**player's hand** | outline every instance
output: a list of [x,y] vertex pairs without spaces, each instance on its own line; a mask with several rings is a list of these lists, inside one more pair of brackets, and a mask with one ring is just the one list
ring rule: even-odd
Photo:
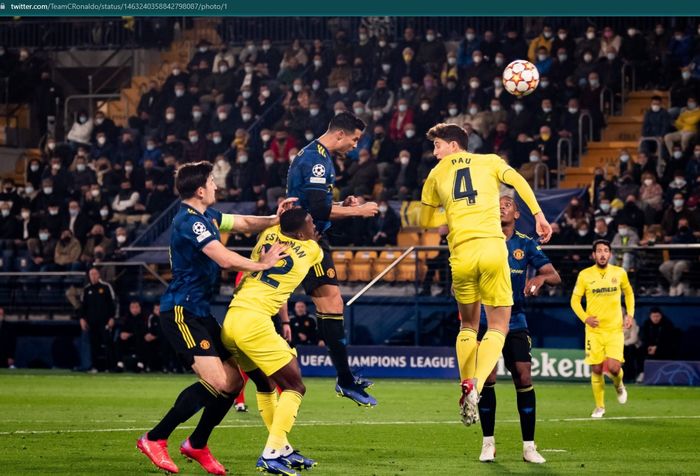
[[647,351],[648,355],[655,355],[657,347],[658,346],[649,346]]
[[536,276],[527,281],[525,286],[524,295],[527,296],[537,296],[541,287],[545,284],[545,280],[543,276]]
[[536,231],[540,239],[540,243],[547,243],[551,238],[552,234],[552,230],[551,226],[544,216],[545,215],[541,212],[535,215],[536,223]]
[[281,202],[278,206],[277,210],[276,215],[279,216],[286,211],[294,207],[295,203],[298,199],[297,197],[290,197]]
[[292,340],[292,334],[291,327],[288,321],[282,323],[282,336],[287,342],[291,342]]
[[289,255],[284,253],[290,246],[277,242],[271,246],[271,248],[267,252],[263,249],[260,254],[259,263],[264,264],[264,269],[268,269],[273,267],[278,261],[287,257]]
[[585,323],[591,327],[594,328],[598,327],[599,323],[598,318],[597,320],[596,316],[590,316],[586,318]]
[[80,325],[81,329],[83,332],[88,331],[89,327],[87,322],[86,320],[81,318],[79,322],[80,322]]
[[359,205],[359,201],[356,197],[351,195],[351,196],[346,197],[342,204],[343,207],[355,207]]
[[633,317],[627,314],[624,317],[624,329],[628,329],[631,328],[633,323],[634,319]]
[[359,213],[358,217],[359,216],[364,217],[371,217],[375,216],[378,212],[378,206],[376,202],[366,202],[365,204],[356,207]]

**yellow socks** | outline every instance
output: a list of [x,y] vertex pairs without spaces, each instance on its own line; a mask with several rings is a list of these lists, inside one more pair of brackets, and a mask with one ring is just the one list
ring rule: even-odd
[[613,383],[616,388],[619,388],[622,383],[624,374],[622,368],[620,368],[619,373],[616,375],[611,374],[612,379]]
[[269,429],[269,435],[264,454],[271,450],[279,452],[282,451],[287,443],[287,435],[291,430],[294,423],[302,400],[302,395],[297,392],[289,390],[284,390],[280,396],[275,410],[273,419]]
[[483,338],[476,353],[476,370],[474,375],[477,380],[477,391],[480,393],[488,377],[496,365],[501,354],[505,340],[505,334],[495,329],[488,329]]
[[599,408],[605,408],[604,397],[604,376],[601,374],[591,373],[591,381],[592,389],[596,407]]
[[460,380],[463,380],[473,378],[476,368],[476,359],[478,343],[477,340],[477,331],[470,328],[463,328],[458,334],[456,342],[456,350],[460,376]]
[[257,392],[256,394],[258,410],[265,425],[268,430],[271,428],[277,404],[277,392],[273,390],[272,392]]

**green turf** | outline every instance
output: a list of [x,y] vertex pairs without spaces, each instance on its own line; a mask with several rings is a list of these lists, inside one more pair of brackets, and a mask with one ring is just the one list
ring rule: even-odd
[[[700,436],[700,388],[681,388],[630,386],[627,406],[617,405],[610,383],[607,387],[607,414],[601,422],[587,419],[594,404],[587,384],[537,384],[538,416],[536,441],[548,463],[541,467],[522,463],[520,436],[512,386],[504,381],[497,386],[499,420],[496,427],[497,463],[478,463],[481,439],[479,427],[465,428],[459,421],[456,384],[443,381],[412,381],[380,380],[372,391],[381,404],[373,409],[359,408],[347,399],[336,398],[331,379],[307,379],[308,391],[290,441],[320,464],[310,472],[317,475],[435,475],[524,473],[629,474],[697,474],[700,470],[697,446]],[[180,390],[193,379],[187,376],[151,375],[87,375],[67,373],[0,371],[0,474],[158,474],[135,448],[135,439],[164,413]],[[251,384],[246,393],[252,408],[250,413],[230,413],[209,442],[213,452],[234,474],[257,474],[253,467],[267,436],[255,408],[254,388]],[[183,474],[204,475],[196,464],[187,464],[177,453],[177,444],[188,435],[188,429],[180,429],[171,438],[171,453]]]

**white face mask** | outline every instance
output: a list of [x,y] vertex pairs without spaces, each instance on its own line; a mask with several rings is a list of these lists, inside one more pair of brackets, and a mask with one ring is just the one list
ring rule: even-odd
[[100,125],[104,122],[104,118],[100,117],[99,117],[95,119],[95,123],[96,125]]
[[691,77],[691,73],[687,71],[683,71],[681,74],[682,78],[687,80],[688,79]]
[[381,110],[375,110],[372,112],[372,116],[375,121],[381,119],[381,118],[383,114]]
[[449,108],[448,111],[449,115],[454,117],[455,116],[457,115],[458,111],[458,109],[456,108]]
[[586,38],[589,40],[591,40],[595,38],[595,32],[586,32]]
[[49,215],[54,216],[58,215],[58,210],[54,209],[49,209]]
[[470,83],[470,87],[473,89],[478,89],[480,85],[481,84],[477,81],[471,81]]
[[501,66],[503,65],[505,61],[504,58],[500,57],[496,57],[495,59],[495,63],[497,66]]
[[338,88],[338,90],[340,93],[341,94],[346,94],[348,92],[348,88],[344,86],[342,86]]
[[660,111],[661,107],[658,105],[651,105],[651,109],[653,112],[657,112]]
[[155,145],[153,144],[147,144],[146,149],[150,151],[154,150],[155,149]]
[[682,158],[682,151],[679,151],[677,150],[673,152],[673,156],[675,159],[679,159]]
[[387,44],[385,40],[384,42],[383,40],[378,42],[379,47],[382,48],[386,47]]
[[133,171],[133,166],[129,165],[125,165],[124,168],[125,172],[130,173]]
[[387,212],[388,207],[384,205],[380,205],[378,208],[379,212],[383,214]]
[[244,164],[247,163],[248,159],[248,156],[246,155],[239,155],[238,157],[238,161],[240,164]]
[[410,130],[406,130],[405,133],[406,137],[410,139],[411,138],[415,136],[415,130],[409,129]]
[[403,112],[407,111],[407,105],[405,104],[399,104],[398,106],[398,110],[401,112]]
[[576,114],[578,112],[578,108],[570,108],[572,107],[568,108],[568,112],[571,114]]
[[409,91],[411,88],[411,84],[409,84],[403,83],[401,86],[403,91]]
[[124,235],[117,235],[116,238],[117,243],[122,244],[126,242],[127,237]]
[[579,229],[578,232],[579,236],[583,237],[587,235],[588,234],[588,230],[586,229]]
[[517,112],[522,112],[524,108],[525,107],[521,104],[517,104],[517,103],[513,105],[513,109]]
[[8,217],[10,214],[10,210],[8,209],[2,209],[0,212],[1,213],[3,217]]
[[616,57],[617,56],[613,53],[607,53],[606,56],[609,61],[613,61]]
[[24,220],[28,220],[30,217],[30,212],[24,211],[22,212],[21,213],[21,218]]
[[391,67],[391,65],[389,64],[382,64],[381,66],[382,70],[384,73],[388,73],[390,71]]
[[105,209],[101,209],[100,211],[100,215],[102,218],[106,218],[109,214],[109,211]]
[[176,89],[175,92],[176,97],[180,97],[184,96],[185,91],[181,89]]
[[435,36],[433,35],[426,35],[426,40],[429,42],[431,42],[435,40]]
[[478,108],[474,107],[470,107],[468,112],[469,112],[470,115],[476,115],[478,112]]
[[263,44],[262,47],[263,51],[266,52],[270,50],[271,46],[270,44]]
[[599,80],[593,79],[588,81],[591,87],[595,88],[599,86]]
[[420,108],[422,111],[426,112],[430,109],[430,105],[427,103],[421,103]]
[[501,109],[499,105],[491,105],[491,111],[494,112],[499,112]]
[[39,165],[35,164],[33,164],[30,166],[30,170],[33,172],[37,172],[39,169]]
[[41,241],[47,241],[49,238],[49,234],[47,233],[39,233],[39,237]]
[[269,90],[265,89],[266,90],[262,90],[261,93],[262,97],[267,98],[270,96],[271,92]]
[[225,113],[218,113],[218,115],[217,116],[220,121],[225,121],[227,118],[227,114]]
[[311,141],[313,140],[314,136],[312,133],[309,133],[305,134],[305,139],[310,142]]
[[364,114],[365,111],[364,108],[360,107],[356,107],[358,108],[354,108],[354,112],[357,116],[358,115]]
[[47,144],[47,148],[50,150],[54,150],[56,145],[55,142],[48,142]]
[[263,134],[262,136],[261,134],[261,138],[263,142],[268,142],[270,140],[271,136],[267,134]]
[[78,164],[76,165],[76,169],[78,172],[82,172],[86,170],[86,168],[85,164]]
[[90,192],[91,196],[95,198],[99,196],[100,195],[100,191],[96,189],[92,189]]
[[224,66],[222,66],[219,68],[219,72],[222,74],[225,74],[228,70],[228,68]]
[[212,142],[215,144],[220,144],[222,140],[221,136],[213,136],[212,138]]
[[478,65],[479,64],[480,64],[483,58],[480,56],[477,56],[473,57],[473,62]]
[[315,67],[320,68],[322,65],[322,61],[318,60],[314,60],[313,63]]
[[583,58],[585,62],[589,62],[592,61],[592,55],[590,54],[585,54],[583,57]]
[[266,165],[272,165],[274,162],[274,157],[269,156],[265,156],[264,159],[265,166]]
[[402,156],[400,158],[400,163],[403,165],[408,165],[410,161],[410,157]]
[[543,36],[548,39],[552,37],[552,32],[550,31],[543,31]]
[[251,114],[247,113],[243,113],[241,116],[242,120],[245,122],[247,122],[251,120],[252,116]]
[[620,156],[620,159],[623,163],[628,161],[630,157],[629,155],[624,154]]
[[206,53],[208,49],[206,46],[202,46],[204,47],[199,47],[198,50],[200,53]]
[[468,41],[473,41],[475,38],[475,34],[473,33],[466,33],[465,35],[465,39]]
[[45,187],[44,186],[43,191],[46,195],[48,195],[52,194],[53,190],[53,188],[51,187]]
[[610,203],[601,203],[600,206],[600,208],[602,211],[607,213],[610,209],[611,207]]
[[177,76],[178,75],[179,75],[181,71],[178,69],[173,69],[172,71],[173,75]]
[[678,186],[676,187],[681,187],[685,186],[687,182],[686,181],[684,178],[680,177],[676,177],[673,181],[674,185]]
[[175,114],[173,113],[167,113],[165,116],[166,120],[169,121],[173,121],[175,118]]
[[79,209],[69,208],[69,215],[72,217],[76,217],[79,213]]
[[315,108],[311,109],[309,109],[309,112],[312,117],[314,117],[318,115],[320,111],[319,109]]
[[242,96],[244,99],[248,99],[252,96],[252,92],[247,90],[246,91],[242,91]]
[[29,185],[28,184],[25,188],[25,193],[26,195],[30,195],[34,193],[34,189],[33,186]]
[[189,140],[192,144],[196,144],[198,141],[198,136],[193,136],[189,138]]
[[300,84],[294,84],[293,87],[294,92],[300,92],[302,89],[302,85]]
[[530,162],[537,162],[539,161],[539,157],[536,155],[531,155],[529,158]]
[[60,170],[61,166],[60,164],[56,163],[55,163],[51,165],[52,170],[56,171]]
[[447,63],[450,65],[455,65],[456,63],[456,58],[454,57],[448,57],[447,59]]
[[545,54],[539,54],[538,57],[538,61],[542,62],[544,61],[549,57]]
[[567,35],[566,33],[560,33],[559,32],[558,37],[561,41],[564,41],[566,39]]
[[97,143],[101,146],[105,144],[106,142],[106,138],[101,136],[97,138]]
[[629,231],[627,228],[623,228],[621,227],[619,228],[618,229],[618,233],[622,236],[626,236],[628,235]]
[[674,199],[673,201],[674,207],[679,208],[680,208],[683,206],[684,202],[684,200],[682,199]]
[[557,56],[560,62],[565,62],[568,58],[569,57],[565,54],[561,54]]
[[691,102],[690,101],[687,105],[687,107],[688,109],[693,110],[697,107],[697,103]]
[[648,187],[652,185],[653,184],[653,180],[648,178],[646,179],[644,179],[644,185]]

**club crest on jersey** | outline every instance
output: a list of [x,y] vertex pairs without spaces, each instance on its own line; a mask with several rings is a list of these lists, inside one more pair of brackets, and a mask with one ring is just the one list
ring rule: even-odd
[[325,174],[325,167],[321,164],[317,164],[313,166],[312,170],[312,174],[316,177],[323,177]]
[[618,282],[617,278],[613,277],[611,281],[612,284],[617,284]]
[[336,274],[335,269],[333,268],[329,268],[326,273],[328,278],[332,279],[335,278]]
[[523,250],[519,249],[515,249],[513,252],[513,255],[515,259],[520,260],[524,258],[525,254]]
[[200,347],[204,350],[208,350],[211,346],[210,342],[209,341],[205,339],[200,342]]

